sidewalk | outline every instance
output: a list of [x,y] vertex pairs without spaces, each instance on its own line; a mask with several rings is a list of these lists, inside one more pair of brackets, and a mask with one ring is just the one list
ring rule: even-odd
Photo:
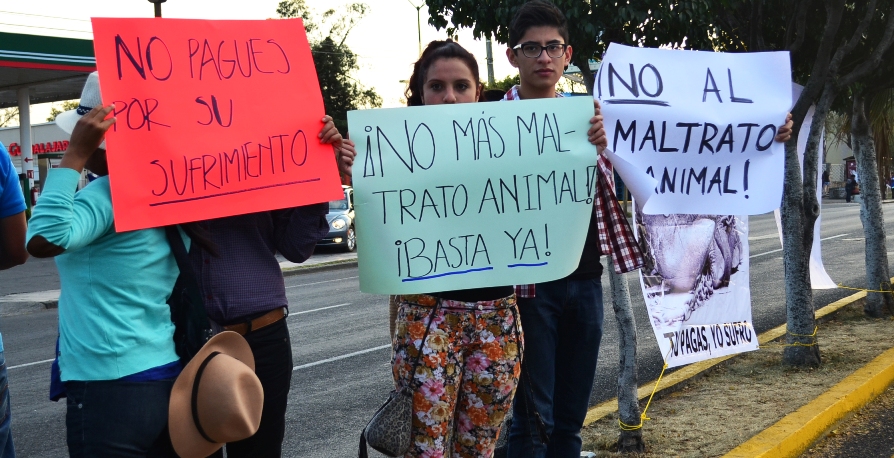
[[[60,291],[55,289],[41,291],[12,294],[0,296],[0,317],[4,316],[24,314],[57,307]],[[295,275],[308,272],[335,268],[348,267],[357,263],[357,253],[316,253],[303,263],[292,263],[277,255],[278,260],[284,276]]]

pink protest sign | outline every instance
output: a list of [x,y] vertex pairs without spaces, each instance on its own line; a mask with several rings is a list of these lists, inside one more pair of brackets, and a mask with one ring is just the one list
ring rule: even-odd
[[148,18],[144,19],[93,18],[94,42],[103,103],[115,103],[116,123],[106,136],[116,230],[123,231],[298,206],[338,199],[343,196],[332,146],[319,144],[318,136],[325,110],[302,20],[222,21]]

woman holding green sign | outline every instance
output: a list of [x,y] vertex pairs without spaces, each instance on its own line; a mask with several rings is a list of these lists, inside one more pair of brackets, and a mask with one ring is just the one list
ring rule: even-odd
[[[513,285],[397,296],[392,296],[390,301],[393,347],[392,371],[398,390],[408,386],[414,391],[413,404],[412,446],[406,456],[492,456],[503,421],[510,408],[520,374],[523,342]],[[409,106],[479,102],[482,92],[477,63],[473,55],[452,40],[430,42],[416,63],[406,93]],[[595,117],[588,137],[602,129],[601,118]]]

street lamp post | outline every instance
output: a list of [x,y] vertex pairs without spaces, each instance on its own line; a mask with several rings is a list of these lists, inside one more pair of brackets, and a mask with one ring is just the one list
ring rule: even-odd
[[420,12],[421,8],[425,4],[417,6],[409,0],[407,0],[417,11],[417,25],[418,47],[418,52],[421,56],[421,25]]
[[148,0],[149,2],[154,4],[154,16],[159,18],[162,17],[161,10],[161,3],[163,3],[167,0]]

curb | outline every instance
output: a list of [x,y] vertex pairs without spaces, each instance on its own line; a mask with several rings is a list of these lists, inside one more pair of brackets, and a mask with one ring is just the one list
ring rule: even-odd
[[283,277],[305,274],[324,271],[341,269],[345,268],[358,267],[358,262],[356,258],[354,259],[350,259],[331,261],[305,266],[293,267],[281,269]]
[[[707,373],[711,368],[724,364],[738,355],[737,354],[727,356],[691,364],[664,376],[662,386],[656,390],[653,400],[659,399],[684,387],[687,382],[696,380]],[[815,320],[819,323],[827,320],[843,307],[865,300],[866,292],[861,291],[829,304],[815,312]],[[583,424],[584,427],[588,426],[618,410],[617,397],[589,408]],[[786,325],[784,324],[758,335],[759,345],[764,345],[784,336],[786,332]],[[642,401],[650,396],[657,380],[653,380],[640,386],[637,391],[638,400]]]
[[795,457],[800,455],[837,423],[852,412],[866,405],[887,389],[894,380],[894,347],[883,353],[865,366],[844,379],[823,394],[726,454],[724,458],[753,457]]
[[0,317],[4,317],[27,314],[45,310],[58,308],[58,300],[47,300],[49,301],[35,302],[6,302],[0,303]]

